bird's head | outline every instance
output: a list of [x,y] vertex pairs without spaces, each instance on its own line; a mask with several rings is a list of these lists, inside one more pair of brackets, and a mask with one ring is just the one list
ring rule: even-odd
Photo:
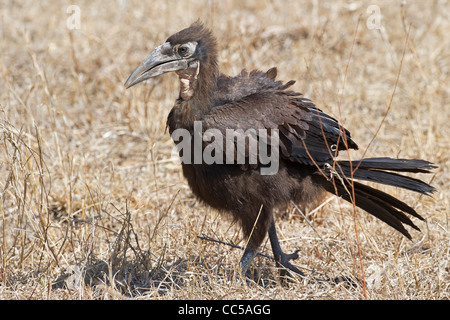
[[200,69],[200,65],[206,69],[216,65],[216,41],[210,31],[199,22],[195,22],[191,26],[176,33],[168,38],[166,42],[155,48],[151,54],[134,70],[125,83],[126,89],[147,79],[161,75],[165,73],[174,71],[177,72],[182,83],[192,86],[192,79],[198,76]]

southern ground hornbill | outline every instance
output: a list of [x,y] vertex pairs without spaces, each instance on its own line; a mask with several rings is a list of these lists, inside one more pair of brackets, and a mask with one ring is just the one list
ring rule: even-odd
[[276,80],[277,70],[242,72],[233,78],[218,72],[216,40],[209,29],[197,22],[171,36],[153,51],[130,76],[124,85],[128,88],[144,80],[169,72],[176,72],[180,81],[180,94],[168,116],[167,126],[172,137],[179,147],[183,173],[193,193],[205,203],[224,213],[230,214],[241,225],[244,235],[248,241],[240,262],[242,273],[246,273],[257,252],[259,246],[268,233],[276,264],[300,274],[300,270],[291,264],[290,260],[297,258],[297,252],[288,255],[282,251],[277,235],[273,213],[273,209],[291,202],[304,204],[315,200],[326,191],[337,195],[372,214],[411,239],[405,225],[418,229],[407,215],[424,220],[412,207],[388,194],[356,181],[361,180],[380,183],[411,190],[429,196],[435,189],[420,180],[398,174],[402,172],[425,173],[436,166],[424,160],[383,158],[370,158],[354,161],[343,161],[335,159],[340,150],[358,148],[351,135],[338,121],[316,108],[314,104],[299,93],[289,90],[294,81],[285,83]]

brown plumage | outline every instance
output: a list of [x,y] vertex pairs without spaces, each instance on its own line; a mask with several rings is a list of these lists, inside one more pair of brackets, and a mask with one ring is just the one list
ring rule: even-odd
[[[433,192],[434,188],[419,180],[400,175],[395,172],[429,172],[434,166],[427,161],[384,158],[373,158],[350,162],[334,160],[339,150],[358,148],[348,131],[334,119],[315,107],[313,103],[298,93],[288,89],[295,81],[285,83],[276,80],[277,70],[242,72],[237,76],[230,77],[218,72],[216,41],[211,32],[198,21],[189,27],[169,37],[165,43],[157,48],[131,75],[125,84],[128,88],[146,79],[171,71],[176,72],[180,79],[180,95],[168,116],[167,125],[171,135],[178,129],[187,130],[192,137],[195,133],[195,120],[201,124],[202,134],[211,128],[225,136],[228,128],[238,132],[234,143],[215,150],[215,155],[224,162],[193,164],[195,147],[192,142],[190,161],[182,161],[183,173],[193,193],[205,203],[225,213],[229,213],[240,223],[245,237],[249,240],[241,261],[242,272],[246,272],[264,238],[268,233],[277,264],[295,272],[302,273],[288,261],[297,258],[297,252],[287,255],[281,250],[276,233],[273,210],[292,201],[303,204],[313,201],[327,191],[338,195],[377,217],[409,238],[411,237],[404,224],[418,229],[406,214],[424,220],[413,208],[388,194],[350,179],[352,169],[354,179],[377,182],[404,188],[428,195]],[[267,163],[250,161],[260,155],[262,149],[251,149],[251,142],[264,140],[261,134],[245,135],[244,163],[237,161],[238,139],[247,130],[265,129],[268,135],[265,141],[267,147],[276,146],[278,169],[275,174],[263,175],[261,169],[268,167]],[[226,153],[234,149],[234,163],[225,162]],[[205,150],[213,141],[202,141],[201,150]],[[185,149],[179,156],[186,156]],[[352,185],[355,191],[353,200]]]

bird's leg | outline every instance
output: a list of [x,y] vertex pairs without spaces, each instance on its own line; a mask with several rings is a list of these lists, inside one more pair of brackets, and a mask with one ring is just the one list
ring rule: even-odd
[[240,263],[241,271],[242,275],[247,275],[247,273],[249,270],[251,264],[255,257],[257,253],[257,249],[247,246],[241,258]]
[[[255,210],[249,211],[248,216],[254,215],[249,219],[245,219],[242,226],[244,235],[247,237],[247,243],[243,254],[240,261],[241,271],[242,275],[244,275],[254,280],[255,276],[249,273],[251,264],[258,252],[258,249],[266,236],[270,222],[272,219],[272,208],[261,206],[258,211]],[[257,215],[254,213],[258,213]],[[256,274],[256,278],[258,277]]]
[[[272,219],[268,232],[274,256],[277,266],[281,266],[298,274],[302,276],[304,275],[299,269],[292,265],[289,261],[293,260],[298,258],[298,252],[301,250],[297,250],[293,253],[287,254],[283,252],[279,243],[274,220]],[[286,273],[285,269],[280,271],[280,275],[285,277]]]

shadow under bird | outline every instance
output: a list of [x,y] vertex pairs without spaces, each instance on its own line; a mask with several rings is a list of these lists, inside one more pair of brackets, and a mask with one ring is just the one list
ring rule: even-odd
[[[294,81],[285,83],[276,80],[277,70],[242,72],[234,78],[220,73],[218,68],[216,40],[209,29],[197,21],[191,26],[176,33],[159,46],[138,66],[125,83],[128,88],[147,79],[174,71],[180,79],[180,94],[168,116],[167,126],[171,135],[180,128],[194,137],[196,123],[201,125],[202,134],[211,129],[224,134],[231,129],[237,132],[235,141],[221,150],[216,147],[214,157],[225,159],[232,148],[238,149],[237,141],[244,142],[244,163],[224,161],[214,163],[182,161],[182,171],[192,191],[200,200],[221,212],[230,214],[240,225],[247,242],[240,264],[242,273],[246,274],[263,240],[268,234],[277,266],[302,274],[290,261],[299,257],[297,251],[290,254],[284,253],[279,242],[272,210],[290,203],[308,204],[329,192],[341,197],[380,219],[410,239],[410,235],[405,225],[419,230],[408,215],[424,220],[412,207],[392,196],[354,180],[369,181],[398,187],[429,195],[436,189],[417,179],[398,174],[399,172],[428,173],[436,166],[427,161],[414,159],[370,158],[353,161],[335,160],[339,150],[358,149],[349,132],[337,120],[321,111],[300,93],[289,90]],[[276,147],[272,152],[277,155],[277,172],[273,174],[262,174],[260,169],[269,165],[260,161],[252,162],[262,149],[251,150],[252,140],[263,140],[268,147]],[[200,144],[201,151],[205,150],[213,141],[203,138]],[[256,134],[238,137],[252,128]],[[267,137],[263,139],[258,134],[266,129]],[[182,150],[179,156],[186,156],[188,151]],[[195,148],[192,141],[193,154]],[[237,150],[234,155],[236,161]]]

